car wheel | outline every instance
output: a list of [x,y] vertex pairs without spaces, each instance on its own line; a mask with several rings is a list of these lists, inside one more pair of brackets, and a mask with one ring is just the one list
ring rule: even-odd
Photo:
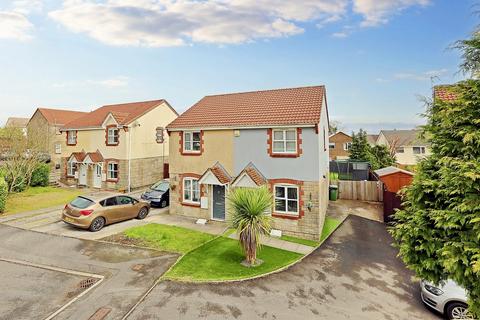
[[165,208],[167,205],[167,204],[166,200],[163,200],[160,205],[161,208]]
[[96,232],[102,229],[105,225],[105,219],[102,217],[96,217],[92,222],[89,228],[90,231],[95,232]]
[[469,319],[474,320],[474,318],[468,310],[468,306],[466,304],[458,302],[454,302],[450,304],[449,304],[446,309],[446,315],[449,320],[456,319]]
[[146,207],[142,207],[139,212],[137,216],[138,220],[139,218],[140,220],[145,218],[148,214],[148,209]]

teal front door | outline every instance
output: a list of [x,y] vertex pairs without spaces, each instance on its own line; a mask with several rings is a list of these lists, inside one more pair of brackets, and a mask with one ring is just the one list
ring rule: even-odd
[[213,189],[212,202],[213,202],[212,209],[212,213],[213,219],[218,220],[225,220],[225,186],[213,185]]

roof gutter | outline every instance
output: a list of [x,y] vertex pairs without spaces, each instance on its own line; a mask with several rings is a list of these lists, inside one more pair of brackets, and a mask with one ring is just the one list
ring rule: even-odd
[[167,126],[166,130],[171,132],[178,131],[184,131],[201,130],[205,131],[210,130],[229,130],[252,129],[260,129],[283,128],[293,128],[291,127],[300,128],[307,128],[311,127],[313,128],[317,125],[315,124],[287,124],[283,125],[272,125],[250,126],[235,126],[227,127],[229,126],[219,127],[194,127],[174,128],[170,128]]

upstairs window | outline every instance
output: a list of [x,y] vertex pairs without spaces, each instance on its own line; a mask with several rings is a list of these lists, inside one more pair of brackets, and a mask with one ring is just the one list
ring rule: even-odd
[[160,144],[164,142],[164,129],[161,127],[157,127],[156,130],[156,142]]
[[272,149],[273,153],[280,153],[278,154],[286,153],[290,154],[297,153],[297,129],[273,129],[273,147]]
[[329,143],[329,149],[335,149],[335,143]]
[[70,145],[76,145],[77,143],[77,132],[75,131],[67,131],[67,144]]
[[183,150],[186,152],[197,153],[201,152],[201,132],[199,131],[191,131],[189,132],[184,132],[183,135]]
[[397,147],[395,150],[396,153],[404,153],[404,147]]
[[108,127],[107,130],[107,145],[118,145],[119,141],[119,129],[116,127]]
[[350,149],[352,145],[352,142],[347,142],[343,144],[343,147],[345,151],[351,150]]
[[55,146],[55,154],[61,154],[62,150],[61,152],[61,145],[60,143],[56,143]]
[[413,147],[413,153],[416,154],[425,154],[425,147],[421,146],[422,147]]

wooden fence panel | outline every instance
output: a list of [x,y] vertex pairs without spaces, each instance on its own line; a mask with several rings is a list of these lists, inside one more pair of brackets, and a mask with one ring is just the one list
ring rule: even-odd
[[353,181],[339,180],[338,185],[339,199],[356,200],[366,201],[381,202],[383,201],[383,183],[380,181]]

